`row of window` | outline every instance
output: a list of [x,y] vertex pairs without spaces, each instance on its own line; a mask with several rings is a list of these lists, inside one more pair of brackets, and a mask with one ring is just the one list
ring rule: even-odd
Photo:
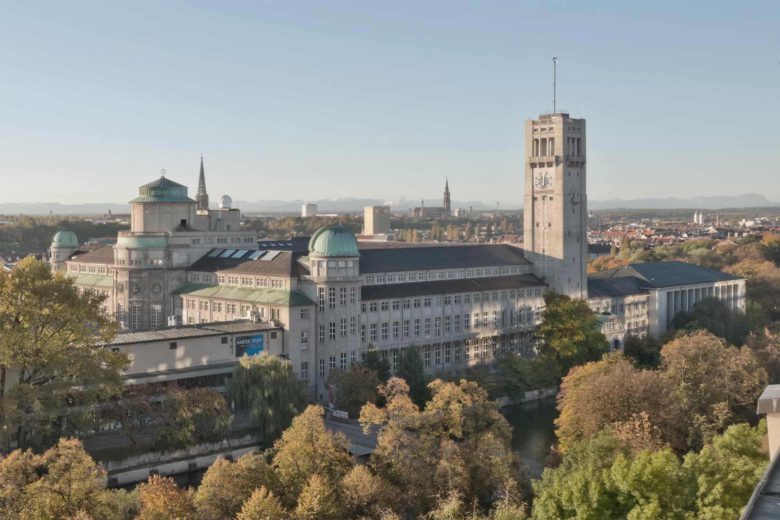
[[338,306],[345,306],[348,304],[355,304],[358,300],[358,293],[356,287],[331,287],[327,288],[323,287],[318,287],[318,306],[320,311],[324,311],[326,307],[326,303],[329,309],[334,309]]
[[114,270],[104,265],[99,264],[95,265],[70,263],[69,266],[69,271],[74,272],[95,274],[110,275],[114,274]]
[[[281,278],[255,277],[232,275],[223,275],[221,274],[216,277],[220,285],[226,285],[248,287],[270,288],[281,289],[285,289],[287,285],[287,278]],[[203,281],[209,283],[213,283],[213,278],[209,275],[205,274],[191,273],[190,278],[193,282]]]
[[398,283],[455,279],[522,274],[522,270],[520,266],[501,266],[497,267],[490,267],[459,269],[428,271],[369,274],[363,276],[363,283],[367,285],[391,283]]
[[361,312],[372,312],[394,310],[399,310],[401,306],[405,309],[447,305],[465,304],[494,301],[521,300],[533,297],[542,297],[542,288],[503,291],[496,291],[481,293],[470,293],[451,295],[439,295],[431,297],[411,298],[400,300],[388,300],[365,302],[361,304]]

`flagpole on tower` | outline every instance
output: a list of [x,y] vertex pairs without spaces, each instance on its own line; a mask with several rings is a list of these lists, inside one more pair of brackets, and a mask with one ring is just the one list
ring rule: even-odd
[[552,57],[553,65],[553,114],[555,114],[557,106],[557,57]]

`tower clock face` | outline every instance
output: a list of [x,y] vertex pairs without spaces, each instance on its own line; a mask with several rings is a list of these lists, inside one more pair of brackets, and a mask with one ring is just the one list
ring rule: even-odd
[[534,181],[534,185],[537,190],[542,190],[551,189],[553,186],[553,174],[550,172],[539,172],[535,174]]

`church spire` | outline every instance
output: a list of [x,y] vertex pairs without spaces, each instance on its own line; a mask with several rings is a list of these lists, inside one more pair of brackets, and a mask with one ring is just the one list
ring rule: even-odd
[[203,161],[203,157],[201,154],[201,159],[200,168],[198,189],[196,198],[197,202],[197,210],[201,210],[206,211],[209,209],[209,198],[206,190],[205,175],[204,165]]
[[448,217],[451,216],[451,203],[449,187],[448,182],[448,177],[445,182],[445,186],[443,202],[443,210],[444,216]]

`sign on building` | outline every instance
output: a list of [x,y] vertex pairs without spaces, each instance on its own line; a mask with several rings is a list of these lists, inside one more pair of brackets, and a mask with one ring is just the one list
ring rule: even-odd
[[256,335],[243,336],[237,337],[235,341],[236,349],[236,357],[241,357],[245,354],[248,356],[254,356],[260,354],[264,349],[264,334],[254,334]]

